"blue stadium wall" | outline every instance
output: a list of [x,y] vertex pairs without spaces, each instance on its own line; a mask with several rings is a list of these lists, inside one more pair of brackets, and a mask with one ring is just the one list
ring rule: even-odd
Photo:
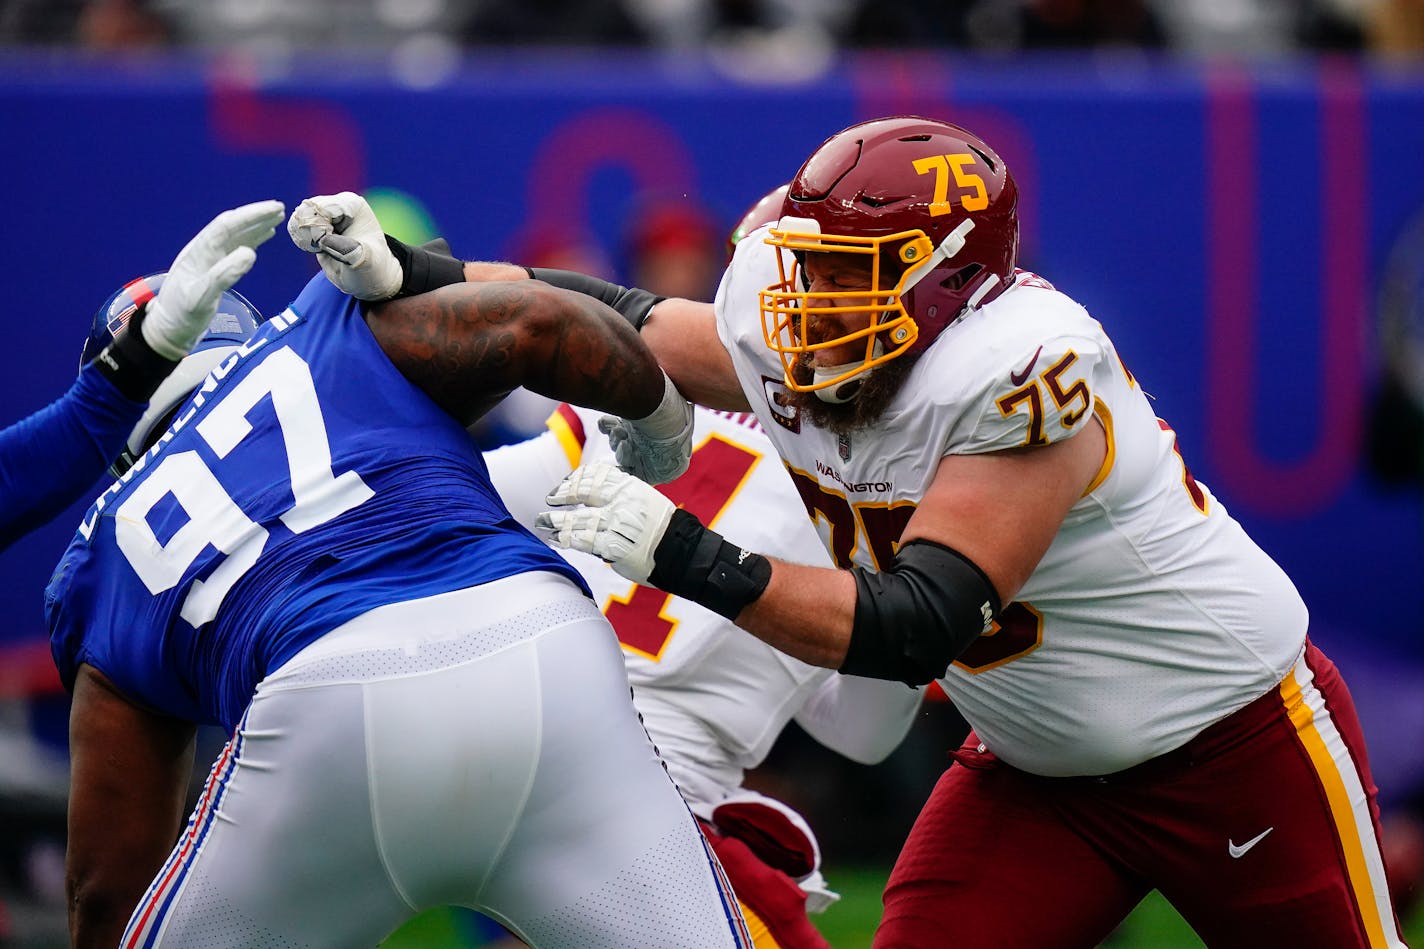
[[[0,413],[7,422],[39,407],[67,386],[93,308],[123,281],[164,266],[198,226],[223,207],[275,196],[292,205],[310,193],[393,188],[466,258],[509,258],[542,241],[587,233],[616,253],[632,218],[652,195],[704,204],[729,225],[752,200],[785,179],[826,135],[865,117],[909,112],[941,116],[983,134],[1015,169],[1022,193],[1024,263],[1084,303],[1103,324],[1179,439],[1188,466],[1291,572],[1310,605],[1317,639],[1375,643],[1391,652],[1424,659],[1419,492],[1378,487],[1362,462],[1363,418],[1380,370],[1376,288],[1390,250],[1424,201],[1424,77],[1331,58],[1251,67],[1127,58],[972,60],[937,54],[846,57],[812,81],[774,80],[706,62],[668,61],[645,55],[551,52],[479,54],[445,75],[402,79],[376,63],[163,59],[108,61],[43,56],[0,59],[0,266],[4,267]],[[12,680],[43,651],[41,590],[82,508],[0,554],[0,648]],[[240,288],[267,314],[278,311],[314,271],[311,260],[278,236]]]

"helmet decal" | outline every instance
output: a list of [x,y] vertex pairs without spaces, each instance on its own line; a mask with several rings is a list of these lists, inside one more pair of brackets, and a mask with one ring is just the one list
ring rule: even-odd
[[[228,289],[219,298],[216,312],[205,333],[188,356],[181,360],[150,398],[148,408],[127,439],[124,450],[109,469],[118,477],[143,453],[146,444],[159,428],[202,382],[208,372],[256,332],[263,319],[258,310],[236,290]],[[81,353],[80,368],[92,361],[160,290],[167,272],[157,272],[131,281],[112,294],[96,312]]]
[[955,183],[960,189],[967,188],[972,190],[971,194],[959,196],[959,202],[965,211],[982,211],[988,207],[989,201],[983,178],[965,169],[977,162],[976,156],[966,153],[935,155],[913,160],[913,167],[918,174],[934,174],[933,196],[927,209],[932,217],[952,213],[954,204],[949,195],[949,183],[951,172]]

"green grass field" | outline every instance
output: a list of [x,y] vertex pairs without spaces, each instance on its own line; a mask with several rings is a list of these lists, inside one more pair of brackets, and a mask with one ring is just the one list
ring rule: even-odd
[[[827,868],[826,877],[843,898],[815,920],[820,930],[835,949],[865,949],[870,945],[880,913],[880,896],[888,871],[883,868]],[[1203,945],[1167,902],[1154,893],[1138,907],[1104,946],[1113,949],[1200,949]],[[384,943],[381,949],[462,949],[488,944],[471,937],[469,924],[450,911],[437,911],[419,917]],[[1405,922],[1405,938],[1410,945],[1424,947],[1424,906],[1420,906]]]

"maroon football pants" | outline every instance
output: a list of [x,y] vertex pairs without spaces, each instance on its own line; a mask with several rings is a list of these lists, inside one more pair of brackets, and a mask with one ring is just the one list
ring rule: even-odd
[[1210,947],[1403,947],[1391,904],[1380,849],[1376,797],[1352,700],[1332,662],[1311,645],[1279,687],[1206,730],[1182,748],[1116,775],[1043,779],[1003,764],[971,734],[921,812],[891,874],[875,947],[1058,949],[1097,946],[1149,891],[1159,889]]

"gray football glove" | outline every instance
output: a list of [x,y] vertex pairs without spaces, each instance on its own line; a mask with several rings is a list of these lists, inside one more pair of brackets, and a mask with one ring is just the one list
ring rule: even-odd
[[150,302],[141,326],[142,337],[149,347],[165,358],[179,360],[186,356],[204,335],[216,313],[220,297],[251,269],[255,260],[255,248],[272,236],[285,213],[284,205],[280,201],[270,200],[250,204],[222,212],[194,236],[179,253],[168,270],[158,295]]
[[550,534],[550,542],[555,546],[589,553],[611,564],[619,574],[636,583],[646,584],[654,568],[654,555],[677,507],[654,487],[606,463],[592,463],[575,469],[547,495],[547,501],[563,509],[540,512],[536,518],[536,527]]
[[365,198],[350,191],[332,195],[320,195],[305,199],[294,209],[287,226],[289,235],[298,248],[314,254],[323,271],[335,286],[361,300],[379,301],[393,298],[401,289],[404,277],[401,265],[387,243],[379,221]]

